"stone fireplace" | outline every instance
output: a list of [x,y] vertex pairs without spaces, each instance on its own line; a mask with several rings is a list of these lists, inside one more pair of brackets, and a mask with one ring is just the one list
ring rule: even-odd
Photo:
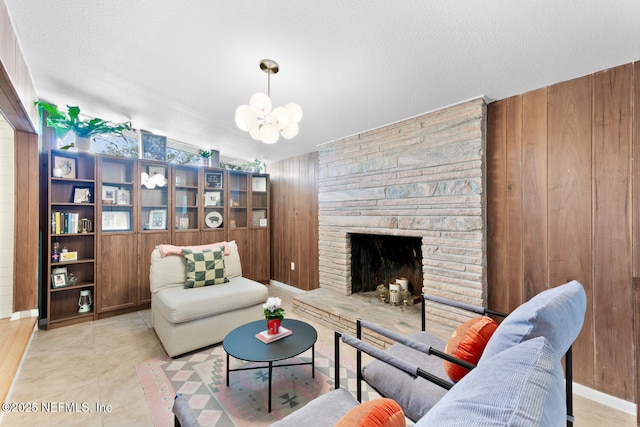
[[377,285],[395,283],[397,278],[406,278],[409,283],[409,289],[413,295],[420,295],[422,285],[422,255],[421,251],[422,239],[417,237],[350,233],[351,247],[351,274],[352,292],[370,292],[376,290]]
[[[485,151],[486,105],[483,99],[476,99],[367,132],[324,144],[319,147],[319,247],[320,287],[348,296],[356,289],[352,279],[352,236],[361,234],[416,237],[420,239],[422,277],[418,287],[426,287],[431,293],[478,305],[484,305],[486,296],[486,235]],[[430,315],[451,320],[451,324],[459,324],[460,316],[450,311],[439,312],[437,307],[429,307]]]

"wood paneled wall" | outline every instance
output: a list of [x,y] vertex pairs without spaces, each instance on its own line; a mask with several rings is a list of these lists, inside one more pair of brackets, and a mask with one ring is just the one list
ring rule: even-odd
[[[268,165],[267,171],[270,175],[271,193],[271,263],[272,279],[305,290],[310,290],[319,287],[318,270],[318,209],[317,194],[318,153],[315,152]],[[291,269],[291,262],[295,263],[295,270]]]
[[580,281],[586,288],[588,303],[583,330],[574,347],[574,379],[580,384],[629,401],[636,401],[636,353],[634,338],[633,278],[640,275],[639,243],[640,229],[640,179],[638,175],[638,138],[632,132],[640,126],[640,101],[640,62],[614,68],[492,103],[488,108],[487,173],[488,219],[488,275],[489,307],[508,312],[541,291],[573,279]]
[[14,312],[38,308],[38,261],[39,257],[38,196],[39,192],[38,175],[39,168],[38,139],[35,133],[38,121],[37,110],[33,104],[36,99],[35,90],[4,2],[0,0],[0,110],[14,130],[15,158],[15,214],[13,308]]

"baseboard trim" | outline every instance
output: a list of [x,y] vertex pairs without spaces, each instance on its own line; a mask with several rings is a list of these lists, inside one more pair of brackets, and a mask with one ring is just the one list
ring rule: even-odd
[[636,404],[587,387],[573,382],[573,393],[585,398],[605,405],[619,411],[635,416],[636,414],[637,408]]
[[21,319],[26,318],[35,317],[39,317],[39,310],[37,309],[32,309],[30,310],[26,310],[12,313],[10,320],[12,321]]
[[270,278],[269,284],[278,287],[280,287],[292,292],[303,293],[307,292],[306,291],[278,281],[271,279]]

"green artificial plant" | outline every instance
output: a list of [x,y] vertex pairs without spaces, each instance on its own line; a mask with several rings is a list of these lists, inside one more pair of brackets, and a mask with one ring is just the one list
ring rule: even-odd
[[[47,126],[54,128],[57,136],[60,139],[64,138],[69,132],[74,132],[77,137],[83,137],[88,138],[97,135],[107,135],[111,134],[122,135],[123,130],[132,130],[131,122],[119,123],[114,123],[99,118],[83,119],[79,117],[81,109],[77,106],[67,106],[67,111],[60,110],[56,105],[44,102],[38,101],[34,103],[41,111],[45,110],[48,114],[46,122]],[[71,145],[63,148],[68,148],[74,144]]]

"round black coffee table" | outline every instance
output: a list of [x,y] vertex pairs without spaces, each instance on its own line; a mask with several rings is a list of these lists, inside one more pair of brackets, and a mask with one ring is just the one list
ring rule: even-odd
[[[254,336],[267,329],[266,320],[255,321],[238,327],[225,336],[223,343],[223,347],[226,353],[226,364],[227,386],[229,386],[229,375],[231,371],[235,371],[268,368],[268,379],[269,383],[268,396],[268,411],[271,412],[272,377],[272,371],[274,367],[304,365],[311,364],[313,379],[315,375],[314,369],[315,363],[315,343],[317,339],[317,331],[310,325],[302,321],[291,319],[283,319],[282,326],[291,330],[292,334],[273,342],[266,344]],[[286,363],[274,365],[274,362],[294,357],[312,348],[311,362]],[[230,369],[230,356],[241,360],[253,362],[267,362],[269,365]]]

